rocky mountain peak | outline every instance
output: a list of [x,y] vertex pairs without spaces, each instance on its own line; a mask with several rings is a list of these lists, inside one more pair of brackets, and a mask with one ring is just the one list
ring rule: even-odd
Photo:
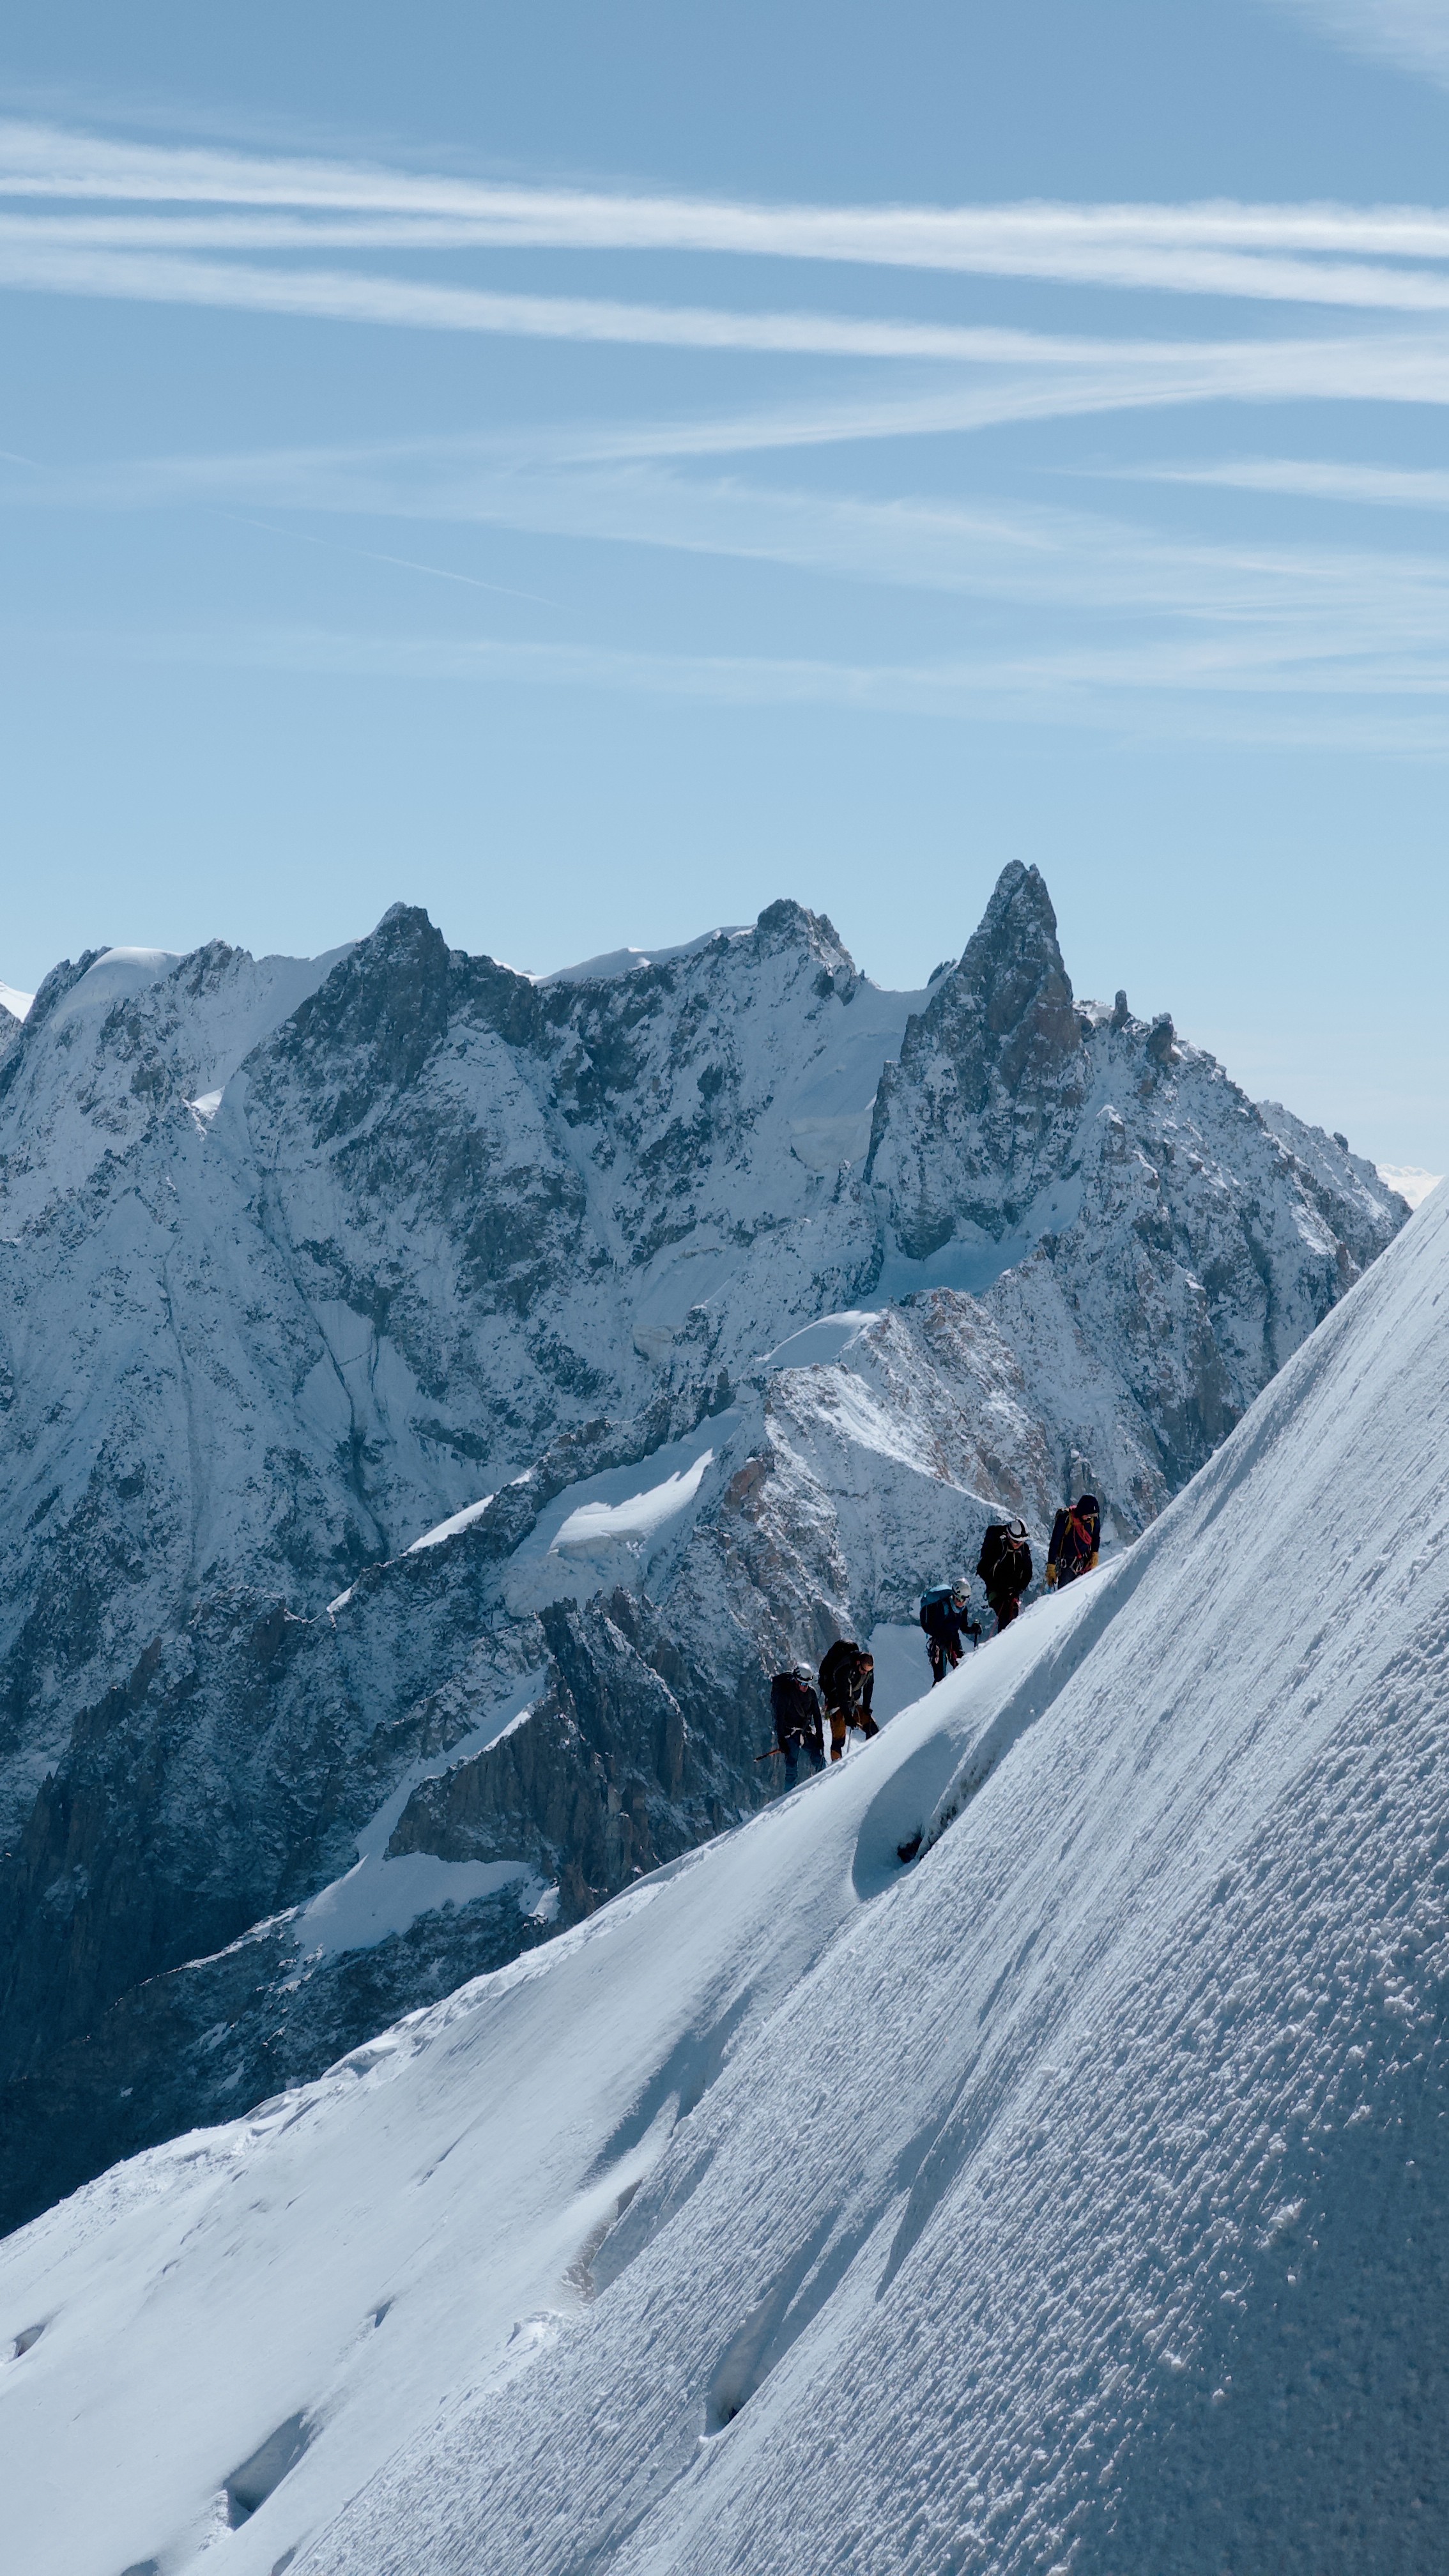
[[359,942],[296,1014],[290,1043],[283,1051],[293,1062],[325,1052],[332,1063],[344,1052],[351,1055],[367,1086],[396,1087],[413,1079],[446,1027],[449,1007],[449,952],[445,941],[422,908],[398,904],[389,909],[370,936]]
[[846,978],[852,986],[858,977],[854,962],[828,916],[814,912],[790,898],[781,898],[764,909],[757,918],[754,935],[755,950],[762,955],[775,954],[792,947],[800,947],[819,957],[823,966],[837,979]]
[[1070,1135],[1088,1077],[1083,1032],[1058,942],[1055,912],[1039,869],[1014,861],[1002,870],[980,925],[954,971],[938,983],[925,1010],[908,1023],[898,1065],[886,1067],[879,1090],[868,1177],[888,1188],[901,1213],[900,1242],[910,1258],[928,1258],[950,1240],[959,1214],[991,1235],[1013,1222],[1023,1172],[1035,1178],[1039,1157]]
[[[993,1075],[1015,1093],[1041,1074],[1053,1075],[1082,1042],[1071,983],[1058,943],[1055,911],[1039,869],[1012,862],[1002,871],[981,922],[953,973],[942,981],[921,1019],[934,1024],[914,1040],[916,1048],[947,1042],[963,1076],[973,1071],[982,1106]],[[903,1055],[914,1042],[908,1032]]]

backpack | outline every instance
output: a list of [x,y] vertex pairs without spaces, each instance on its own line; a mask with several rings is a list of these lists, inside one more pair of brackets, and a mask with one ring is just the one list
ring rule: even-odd
[[989,1595],[1003,1593],[1019,1597],[1031,1581],[1033,1566],[1024,1524],[1016,1521],[1008,1524],[994,1523],[989,1526],[984,1536],[976,1570]]
[[953,1586],[941,1585],[927,1590],[921,1598],[919,1610],[919,1625],[929,1635],[942,1621],[940,1615],[953,1606]]
[[1071,1580],[1086,1569],[1100,1544],[1100,1508],[1094,1495],[1086,1494],[1073,1506],[1066,1507],[1061,1516],[1061,1535],[1056,1551],[1059,1579]]
[[861,1651],[853,1642],[838,1639],[829,1649],[819,1668],[820,1691],[828,1707],[842,1708],[855,1698]]

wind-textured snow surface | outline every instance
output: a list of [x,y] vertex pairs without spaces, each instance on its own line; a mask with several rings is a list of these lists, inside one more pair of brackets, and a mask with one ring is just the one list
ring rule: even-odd
[[8,2546],[28,2576],[114,2576],[125,2567],[309,2576],[1004,2576],[1422,2571],[1442,2565],[1449,2496],[1449,2115],[1442,2017],[1449,1963],[1449,1204],[1428,1205],[1283,1370],[1209,1464],[1134,1547],[1022,1620],[840,1767],[246,2121],[177,2141],[107,2175],[0,2247],[1,2410]]

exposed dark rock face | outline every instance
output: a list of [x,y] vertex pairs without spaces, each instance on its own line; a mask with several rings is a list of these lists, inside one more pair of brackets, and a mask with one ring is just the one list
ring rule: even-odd
[[422,912],[399,906],[357,947],[307,965],[210,945],[182,961],[108,950],[56,969],[0,1053],[0,2224],[11,2223],[117,2155],[313,2074],[379,2024],[510,1958],[767,1796],[765,1674],[841,1633],[909,1621],[920,1585],[970,1562],[993,1511],[1020,1512],[1040,1537],[1063,1493],[1094,1484],[1120,1541],[1148,1522],[1403,1220],[1403,1206],[1341,1142],[1249,1102],[1170,1022],[1074,1000],[1041,876],[1013,864],[962,958],[916,996],[886,996],[860,977],[828,922],[789,902],[651,966],[542,983],[449,949]]
[[866,1174],[888,1188],[901,1248],[910,1258],[926,1260],[950,1240],[962,1220],[997,1238],[1019,1224],[1046,1169],[1058,1168],[1070,1158],[1091,1065],[1056,935],[1055,915],[1040,871],[1014,863],[1003,871],[983,920],[954,972],[939,983],[925,1012],[909,1022],[898,1063],[883,1067]]
[[[1248,1101],[1211,1057],[1179,1040],[1170,1013],[1136,1021],[1121,990],[1112,1009],[1076,1003],[1057,941],[1055,915],[1039,872],[1014,863],[1005,870],[957,970],[934,987],[926,1010],[908,1023],[898,1063],[883,1068],[866,1171],[887,1240],[956,1284],[981,1285],[994,1316],[1019,1354],[1057,1343],[1080,1387],[1105,1366],[1134,1413],[1139,1447],[1171,1491],[1194,1471],[1402,1219],[1402,1202],[1338,1141]],[[1082,1473],[1104,1444],[1083,1409]]]
[[[467,1543],[379,1568],[365,1615],[350,1622],[294,1620],[280,1603],[233,1595],[145,1653],[131,1678],[80,1722],[64,1778],[47,1780],[13,1863],[0,1876],[0,2025],[8,2043],[0,2083],[4,2223],[15,2224],[116,2156],[313,2076],[389,2020],[586,1915],[633,1879],[735,1821],[759,1795],[752,1773],[759,1714],[751,1692],[729,1702],[672,1644],[649,1609],[620,1594],[582,1610],[563,1602],[498,1634],[490,1611],[487,1542]],[[329,1950],[304,1901],[353,1866],[360,1831],[397,1781],[431,1762],[386,1844],[386,1854],[514,1864],[504,1887],[440,1907],[361,1948]],[[469,1734],[521,1674],[525,1707],[497,1741],[468,1754]],[[418,1672],[444,1677],[419,1701],[407,1697]]]

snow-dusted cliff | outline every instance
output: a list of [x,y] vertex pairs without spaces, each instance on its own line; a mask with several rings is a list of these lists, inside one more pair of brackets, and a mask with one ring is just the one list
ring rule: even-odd
[[55,970],[0,1056],[0,1717],[4,1730],[0,1937],[0,2128],[13,2214],[118,2151],[316,2068],[381,2020],[588,1913],[611,1890],[759,1803],[763,1673],[842,1630],[899,1629],[921,1585],[969,1560],[994,1509],[1020,1510],[1038,1537],[1065,1491],[1091,1481],[1120,1540],[1143,1528],[1404,1219],[1403,1204],[1338,1141],[1256,1108],[1168,1023],[1074,1001],[1041,877],[1013,864],[961,960],[918,995],[886,995],[861,978],[828,923],[788,903],[659,959],[612,958],[542,984],[449,949],[421,913],[398,908],[358,945],[315,962],[109,950]]
[[1449,2382],[1449,2142],[1443,2033],[1449,1935],[1446,1718],[1449,1206],[1440,1195],[1344,1301],[1140,1544],[1020,1621],[838,1769],[621,1896],[558,1940],[377,2036],[317,2083],[110,2173],[0,2248],[0,2400],[8,2545],[29,2576],[230,2568],[239,2576],[817,2576],[824,2567],[887,2576],[1219,2576],[1223,2569],[1427,2571],[1443,2564]]

